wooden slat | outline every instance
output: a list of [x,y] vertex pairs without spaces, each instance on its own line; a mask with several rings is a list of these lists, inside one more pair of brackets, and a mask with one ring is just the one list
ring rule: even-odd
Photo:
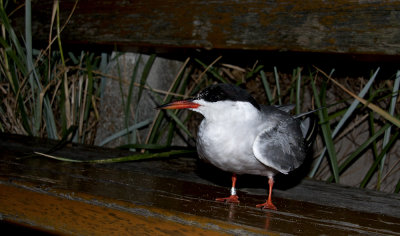
[[[38,229],[59,234],[102,235],[156,234],[210,235],[217,234],[252,235],[267,234],[272,235],[280,233],[302,235],[318,235],[322,234],[349,235],[359,234],[366,235],[400,235],[400,199],[398,195],[367,191],[334,185],[329,185],[307,181],[287,190],[279,189],[279,185],[284,179],[278,179],[273,199],[279,211],[261,210],[254,206],[265,200],[265,178],[239,176],[238,193],[241,201],[240,205],[219,203],[213,199],[229,194],[229,175],[203,164],[192,157],[112,164],[96,164],[68,163],[51,160],[40,157],[25,157],[34,151],[45,151],[52,147],[55,142],[18,136],[0,134],[0,217],[5,221],[29,226]],[[55,155],[79,159],[107,158],[115,156],[127,155],[122,151],[73,145],[53,153]],[[372,208],[365,207],[363,202],[372,203]]]
[[2,182],[0,185],[0,203],[0,209],[5,219],[53,233],[60,234],[87,235],[227,235],[217,224],[215,229],[212,228],[213,222],[209,221],[210,226],[193,225],[187,220],[192,220],[196,222],[205,221],[200,217],[190,217],[180,214],[174,213],[176,220],[170,220],[167,216],[173,213],[166,211],[155,211],[155,209],[142,207],[126,203],[120,203],[97,197],[95,202],[92,196],[87,196],[78,194],[55,192],[48,192],[45,194],[37,188],[29,188],[25,185],[21,183],[17,184],[18,187]]
[[[226,49],[245,49],[270,51],[313,52],[392,55],[400,55],[400,1],[299,1],[295,0],[255,1],[231,1],[221,0],[215,1],[193,0],[182,1],[178,0],[165,1],[161,0],[141,1],[108,1],[80,0],[73,16],[62,34],[63,43],[91,44],[133,48],[138,47]],[[48,42],[53,0],[33,1],[33,31],[36,39]],[[60,7],[62,23],[73,8],[75,0],[63,0]],[[24,20],[21,15],[15,18],[14,23],[23,29]]]

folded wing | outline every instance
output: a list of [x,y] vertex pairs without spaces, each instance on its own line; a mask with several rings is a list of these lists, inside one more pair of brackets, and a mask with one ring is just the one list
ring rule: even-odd
[[273,168],[282,173],[286,174],[300,166],[306,157],[303,134],[298,121],[294,119],[290,118],[289,119],[280,121],[276,126],[267,128],[261,131],[256,138],[253,144],[253,153],[258,160],[265,165]]

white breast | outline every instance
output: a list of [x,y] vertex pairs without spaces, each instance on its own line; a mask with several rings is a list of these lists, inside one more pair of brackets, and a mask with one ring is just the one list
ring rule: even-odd
[[222,170],[240,174],[271,175],[271,169],[260,162],[254,157],[252,146],[257,135],[264,125],[258,110],[254,108],[251,104],[243,102],[225,102],[221,104],[206,105],[208,107],[200,111],[205,117],[200,126],[198,131],[197,144],[197,148],[200,158],[204,159]]

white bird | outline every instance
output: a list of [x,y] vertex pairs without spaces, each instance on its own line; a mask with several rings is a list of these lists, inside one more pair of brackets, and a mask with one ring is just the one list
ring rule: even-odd
[[294,105],[276,106],[269,106],[259,105],[253,97],[246,91],[236,86],[227,84],[217,84],[208,87],[202,91],[194,98],[168,103],[158,107],[160,109],[188,109],[201,113],[204,117],[199,127],[196,146],[200,158],[225,171],[232,173],[232,181],[231,196],[226,198],[217,198],[216,201],[239,202],[236,192],[236,174],[248,174],[265,176],[269,177],[269,194],[266,203],[255,205],[259,208],[277,209],[270,199],[274,182],[274,175],[281,173],[285,174],[299,167],[305,159],[307,149],[315,137],[316,132],[316,123],[313,119],[307,118],[303,120],[300,118],[315,111],[308,112],[292,117],[288,112],[293,109]]

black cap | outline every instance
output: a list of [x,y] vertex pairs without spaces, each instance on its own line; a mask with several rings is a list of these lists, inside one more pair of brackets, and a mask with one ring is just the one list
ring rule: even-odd
[[240,101],[252,103],[251,104],[260,111],[260,106],[252,96],[245,90],[237,86],[229,84],[216,84],[208,87],[202,91],[197,95],[195,99],[202,99],[208,102],[227,101]]

